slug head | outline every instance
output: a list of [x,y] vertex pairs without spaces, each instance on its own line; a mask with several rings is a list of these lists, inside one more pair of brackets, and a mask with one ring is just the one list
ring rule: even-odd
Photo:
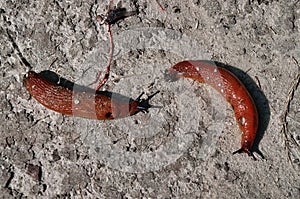
[[233,153],[233,154],[242,153],[246,153],[254,159],[252,160],[256,160],[255,156],[254,156],[252,151],[251,148],[250,143],[246,141],[242,142],[242,147],[238,150],[234,152]]
[[139,95],[141,96],[137,96],[139,97],[133,102],[136,102],[137,103],[135,112],[133,113],[135,114],[139,112],[147,113],[149,108],[162,108],[158,106],[151,105],[149,102],[155,95],[159,93],[159,91],[158,91],[156,92],[151,95],[146,99],[141,99],[141,98],[144,93],[144,92]]

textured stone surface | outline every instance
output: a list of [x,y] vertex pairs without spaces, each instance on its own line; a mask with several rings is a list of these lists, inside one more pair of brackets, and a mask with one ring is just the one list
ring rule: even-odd
[[[95,121],[61,115],[44,108],[31,97],[23,86],[22,79],[29,69],[39,72],[43,70],[52,70],[69,80],[87,86],[92,83],[98,70],[105,71],[109,48],[107,26],[99,26],[95,19],[96,15],[106,13],[108,1],[20,1],[0,0],[0,132],[0,198],[44,196],[48,198],[64,197],[79,198],[176,198],[298,198],[300,193],[299,161],[300,157],[299,114],[300,100],[298,83],[300,56],[300,1],[263,1],[222,1],[218,0],[160,1],[167,11],[161,11],[155,1],[141,0],[114,2],[130,10],[139,10],[139,14],[120,21],[112,26],[115,47],[110,79],[103,88],[134,98],[144,91],[148,95],[160,90],[151,103],[163,107],[151,109],[148,113],[112,121]],[[240,147],[240,132],[229,104],[210,87],[186,80],[168,82],[164,77],[164,70],[183,59],[200,59],[213,60],[236,67],[237,76],[242,79],[256,100],[261,116],[258,148],[265,160],[256,153],[259,161],[254,161],[245,154],[232,155],[233,151]],[[282,131],[284,121],[288,122],[286,133]],[[287,101],[291,104],[287,110]],[[291,95],[292,87],[295,92]]]

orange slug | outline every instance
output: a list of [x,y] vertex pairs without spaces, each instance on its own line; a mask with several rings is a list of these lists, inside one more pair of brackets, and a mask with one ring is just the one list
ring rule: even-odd
[[189,78],[197,81],[201,83],[206,83],[214,88],[230,103],[233,108],[235,114],[236,120],[242,132],[241,148],[233,153],[247,152],[249,156],[253,156],[252,151],[252,147],[255,139],[258,126],[258,113],[254,102],[251,96],[245,87],[238,78],[229,71],[221,67],[213,65],[206,61],[182,61],[169,68],[167,72],[173,78]]
[[123,96],[118,94],[105,91],[96,91],[87,87],[75,86],[71,82],[71,87],[63,86],[48,79],[41,73],[37,73],[30,70],[24,79],[24,85],[33,98],[34,98],[41,104],[47,108],[63,114],[92,119],[105,120],[120,118],[133,115],[141,111],[146,112],[151,106],[148,102],[156,93],[152,95],[145,100],[140,99],[141,95],[135,100]]

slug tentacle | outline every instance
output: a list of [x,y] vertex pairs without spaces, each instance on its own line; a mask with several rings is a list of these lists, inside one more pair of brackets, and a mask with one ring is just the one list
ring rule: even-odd
[[140,111],[144,112],[144,113],[148,112],[148,109],[151,108],[161,108],[160,106],[156,106],[149,104],[149,102],[154,96],[160,92],[161,91],[158,91],[149,96],[148,97],[147,99],[142,99],[141,101],[141,97],[144,93],[144,92],[139,96],[138,97],[135,101],[139,102],[138,103],[137,109]]

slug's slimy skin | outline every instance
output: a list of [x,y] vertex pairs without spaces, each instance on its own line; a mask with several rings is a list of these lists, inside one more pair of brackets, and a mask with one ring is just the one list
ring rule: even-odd
[[67,88],[52,82],[46,79],[40,74],[30,70],[24,80],[24,84],[29,93],[40,103],[47,108],[63,114],[92,119],[105,120],[120,118],[130,116],[142,111],[146,111],[152,106],[148,104],[148,101],[153,95],[146,100],[139,100],[141,99],[134,100],[124,97],[120,97],[120,95],[102,91],[97,91],[87,88],[81,89],[77,91],[72,89]]
[[203,61],[182,61],[169,68],[168,71],[172,78],[189,78],[197,81],[201,83],[206,83],[214,88],[223,95],[226,100],[230,103],[234,110],[236,120],[239,126],[243,133],[241,143],[241,149],[233,153],[238,153],[245,152],[252,156],[252,146],[255,139],[256,134],[258,126],[258,115],[256,107],[252,98],[243,84],[232,73],[225,69],[211,64],[207,62]]
[[[63,114],[92,119],[104,120],[120,118],[133,115],[141,111],[147,111],[151,106],[148,102],[156,93],[148,97],[148,100],[140,100],[140,96],[135,100],[109,92],[97,91],[88,88],[74,89],[65,87],[48,80],[40,74],[30,71],[24,81],[25,87],[34,98],[41,104],[50,109]],[[243,133],[240,149],[233,153],[238,153],[245,152],[252,156],[252,148],[255,138],[258,125],[258,115],[256,107],[252,98],[243,84],[232,73],[227,70],[204,61],[182,61],[168,69],[168,75],[172,78],[189,78],[197,81],[201,83],[206,83],[214,88],[223,95],[226,100],[230,103],[234,110],[235,116],[238,124]]]

